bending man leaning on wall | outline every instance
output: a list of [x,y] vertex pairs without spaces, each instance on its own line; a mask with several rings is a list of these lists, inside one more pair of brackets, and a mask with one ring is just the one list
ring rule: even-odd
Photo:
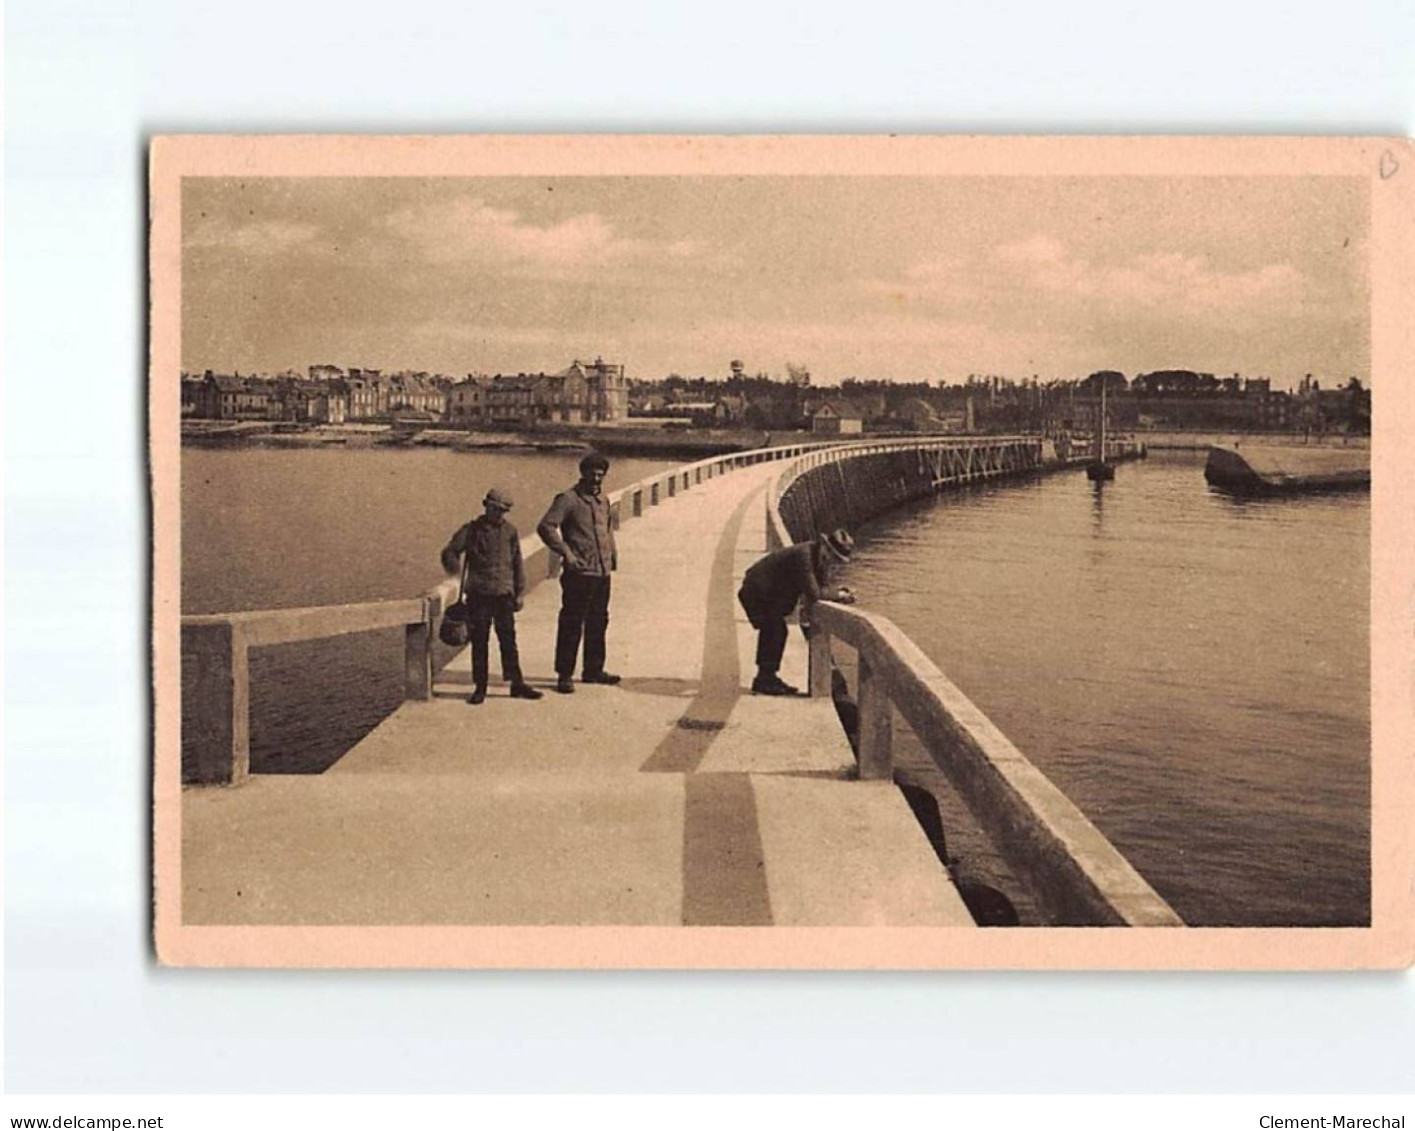
[[828,591],[830,567],[850,561],[854,542],[846,530],[838,529],[813,541],[797,543],[765,555],[747,570],[737,597],[759,636],[756,655],[757,673],[750,688],[754,694],[782,696],[799,695],[799,690],[781,680],[778,674],[788,634],[786,619],[803,599],[807,612],[813,603],[823,597],[844,603],[854,603],[853,593],[843,587]]

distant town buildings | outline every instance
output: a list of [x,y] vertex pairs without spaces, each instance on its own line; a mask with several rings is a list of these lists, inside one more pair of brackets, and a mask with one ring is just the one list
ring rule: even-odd
[[857,434],[863,432],[864,428],[865,411],[850,402],[842,400],[828,400],[821,403],[811,415],[811,429],[813,433],[836,434]]
[[449,420],[467,424],[530,425],[548,422],[583,424],[602,424],[623,421],[629,414],[629,395],[623,366],[596,359],[591,364],[576,359],[564,370],[557,373],[498,375],[488,378],[470,377],[450,390],[446,409]]
[[1091,428],[1104,386],[1110,422],[1117,428],[1264,431],[1369,431],[1371,395],[1356,376],[1323,388],[1319,378],[1305,374],[1292,392],[1273,389],[1270,378],[1172,369],[1141,373],[1132,380],[1111,369],[1072,379],[1010,378],[997,374],[972,374],[961,384],[848,379],[834,389],[813,388],[806,367],[791,364],[785,380],[747,374],[743,362],[732,360],[728,379],[671,375],[660,380],[626,379],[624,366],[597,358],[591,362],[575,359],[561,371],[470,376],[462,380],[423,371],[310,365],[305,376],[291,370],[275,376],[207,372],[181,374],[181,411],[184,418],[326,424],[364,421],[411,424],[444,422],[458,427],[509,428],[661,422],[665,426],[805,430],[831,435],[900,432],[1030,431],[1056,434]]
[[347,396],[340,392],[327,381],[312,381],[295,378],[278,385],[275,395],[281,406],[281,420],[303,423],[317,423],[342,424],[347,418]]
[[526,426],[549,421],[582,424],[612,423],[627,418],[629,411],[628,388],[623,366],[597,358],[592,362],[575,360],[561,372],[467,378],[459,383],[444,375],[408,370],[385,374],[378,369],[317,364],[309,366],[307,379],[292,371],[276,376],[184,372],[181,381],[181,410],[183,417],[227,421],[283,421],[305,423],[341,423],[347,421],[425,422],[447,420],[484,425]]
[[1098,410],[1102,385],[1108,395],[1108,415],[1116,427],[1257,430],[1368,430],[1370,393],[1353,377],[1337,391],[1301,384],[1296,392],[1273,391],[1269,377],[1215,376],[1176,369],[1140,375],[1133,383],[1118,371],[1104,370],[1079,379],[1011,379],[999,374],[973,374],[962,384],[849,379],[833,390],[818,389],[757,375],[718,379],[672,374],[658,381],[635,380],[630,395],[630,416],[666,422],[685,421],[697,426],[741,426],[771,430],[809,430],[832,434],[906,432],[1032,431],[1060,433],[1090,428]]
[[380,371],[374,370],[351,368],[346,378],[335,382],[348,399],[348,417],[352,420],[366,420],[386,415],[388,410],[388,391],[381,379]]

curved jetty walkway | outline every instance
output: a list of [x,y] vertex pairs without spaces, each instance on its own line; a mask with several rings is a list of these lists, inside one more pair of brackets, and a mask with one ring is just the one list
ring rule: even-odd
[[[783,465],[768,461],[715,476],[650,506],[619,530],[620,568],[613,581],[608,668],[624,677],[619,687],[577,685],[574,696],[554,694],[551,662],[560,586],[545,582],[530,591],[517,628],[527,678],[548,692],[540,703],[510,700],[504,683],[494,683],[484,706],[468,706],[469,658],[463,651],[434,678],[431,699],[407,701],[323,775],[252,775],[236,788],[189,788],[183,795],[182,918],[186,924],[805,925],[972,925],[972,918],[894,783],[857,780],[856,762],[829,697],[782,699],[750,695],[755,638],[734,598],[744,570],[766,550],[768,486]],[[807,645],[794,628],[781,675],[799,687],[807,684]]]

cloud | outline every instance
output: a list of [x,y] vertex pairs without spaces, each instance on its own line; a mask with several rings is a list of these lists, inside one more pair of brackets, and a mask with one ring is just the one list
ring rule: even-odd
[[212,221],[185,239],[186,248],[209,248],[233,251],[245,255],[273,255],[311,244],[320,235],[320,229],[314,224],[282,220],[260,220],[224,229]]
[[1019,282],[1050,293],[1085,299],[1098,299],[1113,306],[1170,304],[1196,310],[1241,309],[1277,301],[1288,303],[1300,298],[1307,279],[1289,263],[1275,263],[1233,272],[1216,268],[1207,255],[1165,252],[1136,255],[1115,264],[1101,264],[1071,254],[1061,241],[1040,234],[1029,239],[999,246],[996,253],[1004,268],[1016,272]]
[[903,269],[902,278],[863,278],[852,285],[856,292],[886,300],[892,307],[901,308],[917,302],[940,303],[967,303],[975,297],[984,276],[970,257],[958,255],[942,255],[914,263]]
[[1304,275],[1288,263],[1269,264],[1245,271],[1225,272],[1214,268],[1206,256],[1164,253],[1138,257],[1134,268],[1116,277],[1116,281],[1128,283],[1134,293],[1151,301],[1179,300],[1196,307],[1215,309],[1235,306],[1244,307],[1275,301],[1289,302],[1300,297],[1307,281]]
[[405,329],[409,337],[420,340],[458,344],[495,342],[502,345],[539,346],[565,336],[565,327],[558,324],[512,327],[495,323],[463,323],[444,320],[429,320],[410,324]]
[[[1321,298],[1322,281],[1286,261],[1220,265],[1219,253],[1117,248],[1104,258],[1081,254],[1059,238],[1040,234],[978,249],[971,257],[954,254],[915,259],[891,277],[862,280],[855,289],[862,309],[873,308],[877,318],[849,322],[847,332],[884,357],[908,349],[921,356],[1060,371],[1122,363],[1158,365],[1150,356],[1201,359],[1238,357],[1268,330],[1287,343],[1301,339]],[[827,326],[813,336],[823,351],[833,345]]]
[[485,262],[524,273],[575,274],[657,259],[682,260],[698,256],[703,249],[697,241],[681,239],[666,243],[623,236],[602,216],[593,212],[581,213],[548,225],[535,224],[516,211],[494,207],[479,199],[465,198],[435,205],[402,209],[386,217],[384,228],[418,249],[428,263]]
[[1033,326],[1001,327],[987,322],[891,313],[876,313],[832,320],[788,319],[720,320],[683,326],[667,337],[689,347],[711,344],[718,350],[763,359],[793,357],[806,361],[823,374],[876,373],[896,369],[897,357],[926,358],[932,370],[956,360],[1002,357],[1020,361],[1045,356],[1059,348],[1063,337],[1053,330]]

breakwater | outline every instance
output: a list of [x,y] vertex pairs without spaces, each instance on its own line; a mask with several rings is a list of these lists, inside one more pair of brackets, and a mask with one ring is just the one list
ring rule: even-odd
[[[324,542],[308,533],[282,555],[281,580],[300,587],[279,589],[281,608],[248,601],[233,602],[223,611],[194,612],[181,618],[183,713],[182,758],[184,782],[239,782],[251,773],[251,684],[249,676],[251,652],[270,652],[268,645],[302,646],[339,638],[372,637],[383,629],[395,636],[402,627],[403,672],[393,672],[391,710],[399,699],[428,699],[438,650],[436,630],[443,609],[455,599],[457,579],[449,577],[417,597],[349,601],[349,596],[373,587],[348,578],[342,603],[330,603],[321,579],[343,543],[337,527]],[[675,496],[739,469],[788,458],[820,446],[808,444],[722,456],[654,471],[607,495],[616,529]],[[405,505],[384,509],[381,519],[398,518],[410,525],[386,544],[386,554],[346,555],[339,559],[347,571],[359,566],[387,575],[387,558],[411,545],[424,546],[412,569],[420,575],[449,533],[467,517],[468,499],[439,512],[443,517],[431,523]],[[292,525],[318,526],[322,509],[349,501],[356,509],[341,512],[342,523],[360,522],[358,509],[379,481],[393,478],[391,464],[355,495],[339,490],[316,499],[310,491],[294,493],[293,499],[313,508],[292,513]],[[521,540],[528,594],[557,573],[558,560],[536,534],[528,531]],[[235,554],[264,552],[248,530],[215,556],[220,573]],[[211,528],[193,528],[189,545],[201,545],[221,533],[221,511],[210,509]],[[285,462],[293,453],[282,453],[283,459],[265,469],[271,478],[263,487],[271,491],[289,470]],[[447,461],[443,472],[454,473],[455,456],[428,452],[422,457]],[[310,484],[332,469],[317,465],[303,468]],[[281,674],[288,681],[296,681],[305,654]],[[490,479],[474,483],[468,498],[478,500]],[[263,486],[248,472],[238,481],[247,488]],[[521,489],[512,465],[497,469]],[[572,461],[556,486],[574,478]],[[369,686],[371,672],[357,673],[361,686]],[[387,461],[415,458],[387,452]],[[304,595],[324,603],[295,604]],[[548,498],[530,508],[533,518]],[[339,751],[322,757],[322,769]],[[208,588],[219,578],[207,577]]]
[[947,440],[913,443],[906,446],[882,446],[855,454],[848,460],[833,460],[802,469],[783,490],[777,505],[794,541],[840,526],[853,527],[878,513],[911,500],[928,496],[945,484],[970,482],[1043,469],[1043,443],[1035,437],[999,437],[969,442]]
[[1236,445],[1210,447],[1204,476],[1211,485],[1237,494],[1252,495],[1273,495],[1312,492],[1357,490],[1370,487],[1370,453],[1368,448],[1253,446],[1241,448]]
[[[433,630],[455,583],[445,583],[415,599],[182,617],[180,639],[183,682],[197,692],[183,718],[183,779],[187,784],[246,783],[246,788],[189,792],[192,900],[205,899],[205,922],[345,922],[372,908],[378,922],[430,922],[427,906],[463,922],[605,922],[717,924],[967,924],[969,913],[891,783],[894,715],[905,720],[1040,898],[1050,923],[1180,926],[1180,919],[1071,802],[1011,745],[897,626],[877,614],[819,602],[808,648],[796,641],[792,663],[813,692],[808,703],[744,695],[738,658],[750,652],[750,631],[731,598],[745,565],[786,537],[779,497],[803,474],[841,462],[845,484],[870,466],[881,500],[951,482],[1057,467],[1039,437],[1013,436],[800,446],[724,456],[653,474],[609,495],[615,522],[626,525],[623,550],[643,567],[624,576],[616,595],[640,614],[620,627],[624,680],[609,712],[588,716],[557,695],[531,713],[487,704],[476,720],[481,741],[469,750],[463,680],[432,657]],[[329,773],[283,780],[250,775],[248,664],[253,650],[385,629],[403,637],[403,704]],[[504,852],[529,817],[505,811],[505,797],[537,798],[546,749],[558,756],[556,779],[575,783],[565,819],[530,822],[555,844],[532,849],[537,861],[583,855],[583,837],[626,855],[611,869],[596,850],[594,872],[569,886],[574,905],[545,905],[546,883],[504,870],[487,845]],[[427,876],[426,838],[411,844],[388,831],[431,821],[447,858],[427,902],[396,909],[390,901],[422,887],[385,881],[413,865]],[[857,753],[853,767],[832,704],[831,640],[857,654]],[[544,546],[527,546],[529,597],[522,623],[528,637],[551,637],[556,610],[533,583],[553,575]],[[306,866],[322,839],[361,828],[369,867]],[[501,820],[507,833],[477,846],[457,844],[474,807],[479,829]],[[663,688],[696,690],[681,716],[663,715]],[[568,746],[549,737],[585,728],[590,717],[602,731]],[[666,848],[645,856],[638,848],[647,829],[661,834]],[[722,860],[721,844],[748,845],[738,867]],[[667,845],[702,845],[681,861]],[[460,779],[471,756],[484,779]],[[610,874],[613,897],[588,882]],[[609,825],[586,819],[586,813],[614,813]],[[297,856],[266,847],[307,844]],[[527,757],[481,757],[511,748]],[[367,824],[374,811],[394,820]]]
[[[890,440],[851,446],[848,460],[829,459],[800,469],[781,490],[778,505],[787,529],[797,541],[840,526],[852,528],[891,508],[929,496],[943,488],[1024,475],[1033,475],[1083,466],[1090,456],[1085,447],[1067,446],[1032,434]],[[1107,459],[1113,462],[1138,458],[1143,450],[1127,438],[1107,443]]]

